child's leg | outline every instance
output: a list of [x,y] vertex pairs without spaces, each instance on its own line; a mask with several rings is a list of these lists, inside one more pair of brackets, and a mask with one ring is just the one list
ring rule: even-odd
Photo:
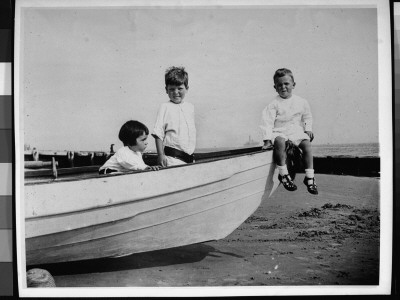
[[305,167],[305,171],[306,175],[304,179],[304,183],[307,187],[308,191],[313,194],[318,194],[317,186],[316,186],[315,182],[313,164],[313,157],[312,153],[311,144],[309,140],[304,140],[299,144],[299,148],[302,150],[303,154],[303,158]]
[[279,136],[275,138],[274,143],[274,148],[273,152],[274,158],[275,163],[279,166],[285,166],[286,164],[286,157],[285,146],[286,148],[285,139]]
[[275,162],[279,171],[279,175],[278,177],[284,188],[290,191],[293,191],[297,189],[296,185],[293,182],[289,175],[286,163],[286,152],[285,150],[286,146],[286,142],[284,138],[278,136],[278,137],[275,138],[274,143],[274,151],[273,153]]
[[299,148],[302,150],[303,154],[304,166],[305,164],[305,169],[313,169],[313,158],[311,144],[309,140],[304,140],[299,144]]

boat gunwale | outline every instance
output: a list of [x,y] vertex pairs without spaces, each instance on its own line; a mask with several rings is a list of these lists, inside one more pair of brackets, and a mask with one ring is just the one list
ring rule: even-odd
[[[197,155],[202,156],[209,156],[209,158],[205,157],[199,161],[193,163],[174,166],[164,167],[157,171],[158,172],[175,168],[180,168],[189,167],[193,165],[198,165],[223,160],[235,158],[237,157],[248,156],[265,152],[272,151],[272,149],[264,150],[259,147],[246,148],[242,148],[236,149],[211,152],[198,153]],[[87,177],[79,177],[79,173],[76,177],[56,178],[44,178],[40,181],[33,181],[36,180],[40,180],[40,177],[29,177],[34,180],[28,182],[25,177],[24,181],[24,185],[27,186],[57,183],[62,182],[77,181],[98,179],[102,179],[112,177],[145,173],[148,172],[152,172],[152,170],[137,170],[123,173],[119,172],[100,175],[94,172]],[[73,169],[71,168],[64,168],[67,169]]]

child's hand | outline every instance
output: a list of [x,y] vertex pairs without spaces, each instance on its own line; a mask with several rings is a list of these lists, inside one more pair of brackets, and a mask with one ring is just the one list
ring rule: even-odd
[[157,171],[160,169],[160,166],[149,166],[144,170],[148,170]]
[[273,148],[273,145],[271,141],[270,140],[266,140],[265,142],[264,140],[264,145],[262,146],[262,150],[268,150]]
[[313,132],[309,131],[305,131],[305,133],[310,137],[310,141],[311,143],[314,138]]
[[167,159],[165,155],[159,155],[157,159],[158,164],[162,167],[166,167],[167,165]]

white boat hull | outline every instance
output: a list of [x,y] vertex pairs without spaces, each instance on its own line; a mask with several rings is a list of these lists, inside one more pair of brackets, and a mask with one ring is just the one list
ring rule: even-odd
[[215,161],[182,166],[158,171],[101,177],[81,180],[64,181],[42,184],[25,185],[25,197],[26,257],[27,265],[62,262],[116,256],[163,249],[224,238],[242,224],[259,206],[263,198],[268,197],[274,188],[273,176],[275,169],[272,159],[272,151],[246,155]]

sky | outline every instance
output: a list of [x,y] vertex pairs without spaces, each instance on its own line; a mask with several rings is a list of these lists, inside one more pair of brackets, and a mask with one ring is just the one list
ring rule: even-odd
[[[23,11],[21,26],[19,87],[20,91],[21,124],[25,143],[42,150],[108,151],[111,144],[122,146],[118,138],[119,128],[128,120],[140,120],[152,131],[159,105],[169,100],[165,91],[164,72],[170,66],[184,66],[189,74],[189,90],[184,101],[193,103],[195,108],[197,135],[197,148],[228,147],[241,147],[250,139],[262,143],[260,127],[262,109],[276,96],[272,78],[276,69],[284,67],[293,70],[296,85],[294,93],[308,100],[314,119],[314,144],[375,143],[379,142],[378,105],[378,52],[377,11],[373,8],[322,7],[309,5],[292,7],[250,6],[189,7],[57,8],[31,8]],[[149,137],[149,150],[155,149],[154,139]]]

